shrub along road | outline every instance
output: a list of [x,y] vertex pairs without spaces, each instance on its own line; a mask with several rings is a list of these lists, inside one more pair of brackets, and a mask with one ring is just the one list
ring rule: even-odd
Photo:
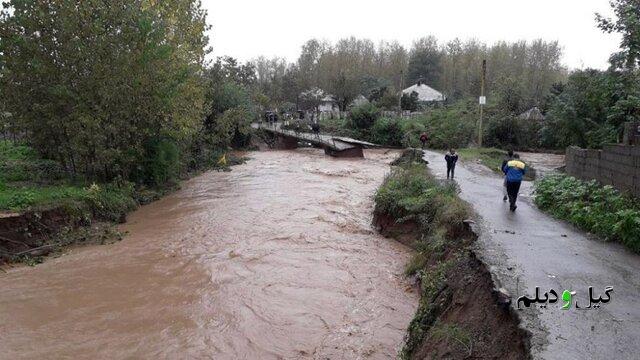
[[[531,182],[523,182],[516,213],[508,212],[508,204],[502,202],[502,178],[483,166],[465,163],[456,167],[456,179],[461,189],[461,198],[472,204],[479,217],[478,221],[480,236],[477,243],[479,254],[490,268],[493,276],[511,293],[513,307],[517,309],[517,299],[522,295],[535,296],[535,288],[539,286],[541,298],[552,289],[558,294],[559,300],[543,309],[537,304],[519,311],[523,327],[532,333],[531,344],[533,357],[543,359],[560,359],[606,358],[629,359],[635,358],[640,350],[640,291],[640,257],[616,243],[606,243],[587,235],[568,224],[557,220],[537,209],[530,199]],[[424,157],[435,176],[444,177],[446,166],[442,154],[426,151]],[[581,308],[589,305],[589,286],[593,286],[593,298],[604,297],[605,287],[612,286],[611,301],[604,303],[597,309],[575,309],[576,300]],[[570,309],[561,310],[563,290],[575,291]]]

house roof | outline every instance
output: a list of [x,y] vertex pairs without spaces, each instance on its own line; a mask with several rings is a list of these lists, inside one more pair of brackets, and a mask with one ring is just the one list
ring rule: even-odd
[[545,117],[542,113],[538,108],[539,107],[532,107],[532,108],[524,112],[518,116],[520,119],[527,120],[543,120],[546,118]]
[[443,94],[427,85],[420,82],[417,83],[403,90],[403,94],[410,94],[415,91],[418,95],[418,99],[423,102],[438,101],[444,101],[445,97]]
[[360,94],[352,101],[351,105],[358,106],[369,102],[367,98],[361,94]]

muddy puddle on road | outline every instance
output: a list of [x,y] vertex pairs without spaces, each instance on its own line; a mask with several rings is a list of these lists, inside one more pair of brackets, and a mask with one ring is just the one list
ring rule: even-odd
[[394,358],[419,300],[401,273],[411,250],[377,234],[371,226],[372,197],[397,153],[378,150],[365,152],[366,159],[333,159],[314,149],[248,153],[251,160],[227,173],[210,172],[184,183],[182,190],[134,212],[122,228],[130,233],[122,242],[108,246],[84,247],[33,268],[16,268],[0,276],[0,358],[210,358],[220,359],[317,358]]

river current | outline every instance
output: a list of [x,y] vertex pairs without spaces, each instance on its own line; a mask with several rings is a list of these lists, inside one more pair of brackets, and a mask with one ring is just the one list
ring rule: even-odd
[[365,159],[334,159],[313,148],[292,151],[247,152],[248,162],[228,172],[208,172],[183,183],[182,189],[129,215],[121,230],[127,233],[123,240],[113,245],[79,247],[35,267],[15,267],[0,275],[0,358],[12,359],[51,358],[121,359],[126,358],[298,359],[382,359],[395,357],[419,298],[401,272],[412,250],[377,233],[371,224],[373,196],[398,152],[372,149],[365,152]]

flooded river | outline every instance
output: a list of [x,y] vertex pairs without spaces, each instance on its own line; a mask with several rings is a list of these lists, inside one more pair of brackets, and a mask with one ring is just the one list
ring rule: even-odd
[[378,235],[371,226],[372,197],[396,154],[378,150],[365,152],[366,159],[333,159],[312,148],[293,151],[249,152],[250,161],[227,172],[209,172],[184,183],[181,190],[131,214],[122,230],[129,232],[123,241],[112,245],[78,248],[33,268],[21,267],[0,274],[0,358],[210,358],[215,359],[394,358],[419,299],[401,274],[410,252],[406,247]]

